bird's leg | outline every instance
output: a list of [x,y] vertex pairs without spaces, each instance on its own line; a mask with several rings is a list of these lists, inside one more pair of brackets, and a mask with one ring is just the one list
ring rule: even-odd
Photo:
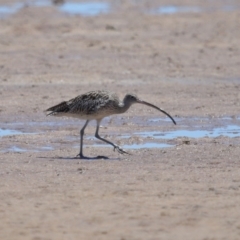
[[78,155],[77,156],[77,157],[84,158],[85,158],[83,155],[83,149],[82,151],[83,145],[83,139],[84,131],[89,122],[89,120],[87,120],[83,127],[80,131],[80,151]]
[[100,121],[97,121],[97,126],[96,130],[95,135],[96,138],[101,140],[104,141],[104,142],[109,144],[113,146],[114,148],[114,152],[116,148],[118,152],[122,154],[129,154],[126,152],[121,148],[117,145],[116,145],[113,143],[101,137],[100,137],[98,132],[99,132]]

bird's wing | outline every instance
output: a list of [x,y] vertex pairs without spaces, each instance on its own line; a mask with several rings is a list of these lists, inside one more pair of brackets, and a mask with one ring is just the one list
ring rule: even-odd
[[95,92],[94,90],[94,92],[90,92],[79,96],[73,99],[68,102],[69,108],[70,108],[69,113],[80,113],[91,114],[97,111],[101,108],[105,106],[109,100],[110,97],[109,93],[102,91]]
[[68,102],[64,101],[65,102],[61,102],[61,103],[49,108],[46,110],[44,111],[46,112],[50,112],[50,113],[46,115],[54,115],[61,112],[67,112],[69,111],[69,107]]

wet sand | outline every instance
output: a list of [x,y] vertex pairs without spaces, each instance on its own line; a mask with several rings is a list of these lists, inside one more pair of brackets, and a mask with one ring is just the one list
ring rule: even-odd
[[[240,211],[239,207],[240,187],[240,139],[239,135],[240,81],[240,12],[236,1],[230,1],[236,10],[228,10],[223,2],[183,1],[142,1],[138,4],[134,1],[112,1],[110,13],[91,17],[73,16],[60,12],[57,7],[51,6],[40,7],[26,6],[14,14],[0,19],[0,66],[1,72],[0,87],[0,129],[11,129],[25,134],[9,135],[0,138],[0,239],[192,239],[240,239]],[[94,121],[86,130],[84,153],[88,156],[104,155],[109,159],[86,160],[76,159],[79,149],[79,132],[85,121],[60,118],[46,117],[43,111],[48,107],[86,92],[101,89],[114,91],[122,98],[128,91],[168,111],[177,121],[176,127],[156,110],[138,105],[133,105],[127,113],[110,117],[103,121],[100,135],[122,146],[127,146],[130,155],[120,155],[111,148],[94,139],[95,125]],[[236,126],[235,130],[230,131],[233,136],[201,137],[192,138],[183,136],[166,139],[156,137],[181,130],[194,131],[202,130],[211,131],[228,126]],[[176,5],[185,6],[198,6],[205,11],[180,13],[167,15],[148,14],[159,6]],[[171,147],[149,147],[150,143],[171,145]],[[157,135],[142,135],[138,132],[153,132]],[[130,147],[144,144],[148,147]]]

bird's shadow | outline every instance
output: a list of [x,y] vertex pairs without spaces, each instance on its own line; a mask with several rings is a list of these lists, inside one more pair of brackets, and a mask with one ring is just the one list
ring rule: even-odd
[[101,156],[91,157],[87,157],[85,156],[81,158],[77,157],[65,157],[58,156],[54,157],[37,157],[40,158],[46,159],[61,160],[89,160],[87,161],[101,160],[116,161],[121,160],[121,158],[110,158],[106,156]]

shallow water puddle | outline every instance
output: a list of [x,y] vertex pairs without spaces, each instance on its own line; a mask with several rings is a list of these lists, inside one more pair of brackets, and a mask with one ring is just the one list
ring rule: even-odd
[[[107,119],[102,123],[104,129],[100,130],[100,135],[104,136],[104,134],[110,135],[104,138],[111,138],[114,136],[114,142],[122,138],[122,142],[121,146],[125,149],[159,148],[172,147],[172,142],[165,142],[167,141],[185,137],[194,139],[207,137],[214,138],[222,136],[231,138],[240,137],[240,116],[235,117],[210,118],[206,117],[202,118],[197,117],[181,118],[175,118],[177,125],[175,126],[166,118],[157,118],[137,117],[126,118],[116,117],[112,120]],[[45,122],[31,122],[27,124],[22,122],[14,123],[4,123],[0,129],[0,137],[11,135],[24,134],[36,134],[36,130],[42,133],[49,131],[63,130],[75,131],[79,132],[84,122],[67,119],[65,120],[60,120]],[[47,151],[53,150],[56,146],[50,145],[46,146],[40,147],[34,147],[31,150],[19,148],[15,146],[6,149],[4,150],[17,152],[32,151],[32,152]],[[124,131],[124,125],[129,122],[139,129],[148,129],[145,131],[141,131],[126,133],[120,133],[116,130],[112,133],[108,127],[117,129],[121,126]],[[93,135],[85,134],[84,139],[90,141],[87,146],[107,147],[109,146],[98,141],[99,142],[92,143],[95,139],[93,131]],[[68,146],[75,142],[74,147],[79,148],[79,136],[78,135],[67,137],[68,141],[66,143]],[[91,121],[90,128],[95,129],[95,122]],[[140,138],[145,142],[136,143]],[[127,142],[130,144],[122,145]],[[155,130],[149,130],[150,128]]]
[[[127,145],[129,144],[119,146],[122,147],[124,149],[136,149],[153,148],[162,148],[173,147],[174,145],[164,143],[150,142],[146,142],[148,143],[135,144]],[[105,144],[95,144],[91,145],[85,145],[89,147],[91,146],[92,147],[111,147],[112,149],[112,146]],[[79,148],[79,145],[78,145],[76,146],[75,147],[75,148]]]
[[9,129],[1,129],[0,127],[0,137],[12,135],[24,134],[22,133],[24,132]]
[[[234,137],[240,137],[240,126],[234,125],[227,125],[229,126],[217,127],[219,128],[214,128],[211,130],[178,130],[160,133],[157,131],[136,132],[133,134],[135,135],[143,137],[149,137],[153,139],[174,139],[179,137],[196,138],[210,137],[214,138],[222,136],[233,138]],[[125,137],[130,137],[130,135],[125,135],[122,137],[127,138]]]
[[16,146],[13,146],[5,150],[5,152],[26,152],[29,150],[21,148],[20,148]]
[[[155,131],[135,132],[131,135],[129,134],[125,134],[118,136],[118,138],[125,139],[138,136],[138,137],[143,138],[149,138],[152,140],[157,140],[161,139],[166,140],[174,140],[174,139],[183,137],[190,138],[202,138],[207,137],[214,138],[222,136],[233,138],[236,137],[240,137],[240,126],[234,125],[227,125],[229,126],[218,127],[211,130],[186,130],[180,129],[173,131],[167,131],[163,132]],[[161,148],[172,147],[175,145],[165,143],[153,142],[145,142],[147,143],[123,145],[122,147],[125,149],[132,149],[153,148]],[[111,146],[103,144],[93,144],[92,146],[110,147],[112,147]],[[93,139],[93,137],[86,137],[89,139]],[[78,147],[77,145],[76,148]]]
[[37,148],[27,149],[21,147],[15,146],[11,146],[11,147],[3,149],[0,149],[0,152],[15,152],[19,153],[26,152],[35,152],[50,151],[55,149],[51,146],[45,146]]
[[[31,1],[25,0],[27,1],[20,1],[14,4],[6,4],[0,5],[0,19],[8,16],[14,14],[25,7],[54,7],[61,12],[66,13],[70,15],[78,15],[87,17],[88,16],[92,17],[97,16],[101,14],[108,14],[111,10],[111,6],[109,2],[99,1],[88,1],[86,0],[82,2],[80,1],[66,1],[62,3],[57,4],[53,4],[53,0],[39,0]],[[239,10],[240,7],[238,2],[233,1],[228,1],[224,6],[223,4],[220,8],[216,8],[214,2],[210,3],[210,7],[205,8],[198,6],[193,6],[163,5],[158,7],[150,10],[143,10],[143,12],[147,14],[164,15],[171,15],[181,13],[195,13],[220,11],[226,12]],[[135,1],[136,6],[140,6],[142,1]]]
[[89,16],[96,16],[100,14],[108,13],[110,10],[110,6],[108,3],[102,2],[66,2],[59,7],[59,10],[66,13],[74,15]]
[[225,12],[237,10],[239,9],[239,6],[235,6],[234,4],[230,5],[224,5],[219,9],[213,8],[215,7],[203,8],[199,6],[185,6],[169,5],[161,6],[155,9],[150,10],[149,13],[152,14],[167,15],[171,15],[181,13],[192,13],[211,12],[219,10]]
[[174,145],[163,143],[158,143],[154,142],[150,143],[152,142],[148,142],[146,143],[139,144],[123,145],[124,150],[125,149],[136,149],[151,148],[162,148],[173,147]]
[[23,4],[19,3],[13,5],[7,6],[9,5],[0,5],[0,16],[1,18],[15,13],[20,10],[23,6]]
[[30,7],[47,7],[56,6],[57,9],[62,12],[73,15],[90,16],[96,16],[101,14],[105,14],[110,12],[110,4],[106,2],[97,2],[93,1],[93,2],[89,1],[83,2],[65,2],[61,4],[57,5],[53,5],[52,1],[48,0],[35,0],[37,1],[21,3],[23,2],[21,2],[10,5],[0,5],[0,17],[5,17],[15,13],[27,6]]
[[55,149],[51,146],[44,146],[39,149],[43,151],[47,150],[51,150]]
[[196,6],[179,6],[169,5],[165,5],[167,6],[162,6],[156,9],[151,11],[151,13],[156,14],[168,14],[185,13],[198,13],[202,11],[202,9],[200,7]]

